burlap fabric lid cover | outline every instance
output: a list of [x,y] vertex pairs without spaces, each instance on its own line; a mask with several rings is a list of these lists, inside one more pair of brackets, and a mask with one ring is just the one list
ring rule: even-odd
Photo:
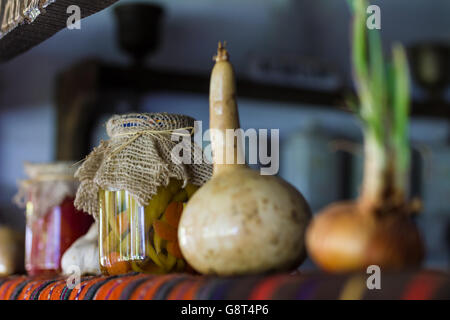
[[74,174],[77,168],[73,162],[36,163],[24,162],[24,169],[29,179],[20,181],[19,186],[19,190],[13,200],[20,207],[25,207],[27,201],[32,200],[33,206],[33,215],[27,218],[32,220],[43,216],[53,207],[61,204],[66,197],[75,197],[79,182],[74,178]]
[[171,141],[172,132],[180,132],[189,138],[178,136],[180,141],[191,141],[189,131],[194,125],[194,119],[187,116],[164,113],[135,113],[124,115],[116,115],[109,119],[106,125],[108,135],[111,140],[103,141],[91,152],[77,171],[75,175],[80,181],[80,186],[76,194],[75,206],[79,209],[89,213],[97,219],[99,211],[98,196],[99,189],[112,190],[125,190],[134,196],[139,205],[147,205],[159,186],[167,186],[171,177],[184,181],[185,186],[188,182],[200,186],[210,178],[212,173],[212,165],[204,163],[200,164],[193,159],[201,159],[202,151],[195,143],[190,144],[192,164],[174,163],[170,154],[179,141]]

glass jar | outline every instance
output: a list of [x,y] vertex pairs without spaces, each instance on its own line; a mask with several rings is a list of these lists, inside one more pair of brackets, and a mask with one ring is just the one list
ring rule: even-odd
[[26,246],[25,264],[28,274],[33,275],[56,274],[61,271],[61,259],[64,253],[72,244],[76,240],[87,232],[93,222],[93,218],[89,215],[76,209],[73,203],[74,199],[70,197],[66,197],[60,204],[50,208],[46,214],[41,217],[34,217],[34,199],[28,199],[26,207],[27,220],[26,233]]
[[18,192],[14,198],[14,202],[20,207],[26,209],[25,258],[25,268],[29,275],[57,274],[61,272],[61,259],[66,250],[81,236],[87,232],[94,220],[91,216],[74,208],[74,200],[79,183],[73,176],[77,168],[75,162],[65,161],[48,163],[31,163],[27,161],[24,165],[24,170],[29,179],[20,181]]
[[105,275],[112,275],[121,274],[133,271],[138,272],[160,274],[186,271],[188,267],[180,251],[177,234],[178,226],[185,202],[191,197],[198,187],[188,184],[185,188],[181,188],[182,181],[171,179],[167,187],[160,186],[156,195],[152,197],[148,205],[140,206],[129,192],[125,191],[101,190],[99,194],[99,234],[100,268]]
[[198,188],[208,181],[212,173],[212,166],[204,161],[202,149],[194,142],[195,120],[189,116],[165,113],[131,113],[122,115],[114,115],[106,122],[106,130],[110,139],[102,141],[86,158],[74,176],[81,181],[75,201],[76,207],[82,209],[95,217],[99,226],[99,265],[103,273],[107,275],[121,274],[133,271],[159,274],[189,270],[189,266],[182,256],[178,241],[178,223],[183,210],[183,205]]

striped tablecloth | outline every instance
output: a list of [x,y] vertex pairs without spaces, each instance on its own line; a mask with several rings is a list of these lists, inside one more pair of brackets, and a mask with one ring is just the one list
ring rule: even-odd
[[244,299],[268,300],[273,299],[429,299],[450,299],[450,274],[432,271],[418,271],[412,272],[381,274],[381,290],[368,290],[366,283],[368,274],[333,275],[313,273],[292,275],[284,274],[225,278],[215,277],[196,276],[184,274],[174,274],[159,276],[133,273],[125,275],[108,277],[98,276],[82,277],[79,286],[72,289],[68,287],[66,278],[32,278],[25,276],[14,276],[6,278],[0,278],[0,300],[75,300],[162,299],[190,300],[195,299],[231,300]]

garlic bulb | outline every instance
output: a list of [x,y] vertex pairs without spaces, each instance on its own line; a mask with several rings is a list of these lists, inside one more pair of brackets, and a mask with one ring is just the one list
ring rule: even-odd
[[98,221],[91,226],[91,227],[87,233],[76,241],[73,244],[65,253],[62,258],[61,263],[63,274],[67,275],[72,273],[76,266],[82,274],[101,274],[99,263],[98,233]]

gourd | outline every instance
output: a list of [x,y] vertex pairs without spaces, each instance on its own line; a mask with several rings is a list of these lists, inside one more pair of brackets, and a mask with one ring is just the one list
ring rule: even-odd
[[[300,192],[283,180],[275,176],[261,175],[244,164],[239,164],[237,160],[238,152],[242,152],[241,145],[237,139],[224,139],[227,129],[239,129],[239,122],[234,71],[230,63],[227,51],[220,43],[210,81],[210,125],[214,168],[212,178],[197,191],[187,204],[181,218],[178,233],[179,242],[182,253],[192,267],[203,274],[234,275],[253,274],[271,271],[289,270],[298,266],[305,259],[304,232],[311,216],[309,206]],[[234,157],[230,163],[223,163],[222,157],[233,152]]]

